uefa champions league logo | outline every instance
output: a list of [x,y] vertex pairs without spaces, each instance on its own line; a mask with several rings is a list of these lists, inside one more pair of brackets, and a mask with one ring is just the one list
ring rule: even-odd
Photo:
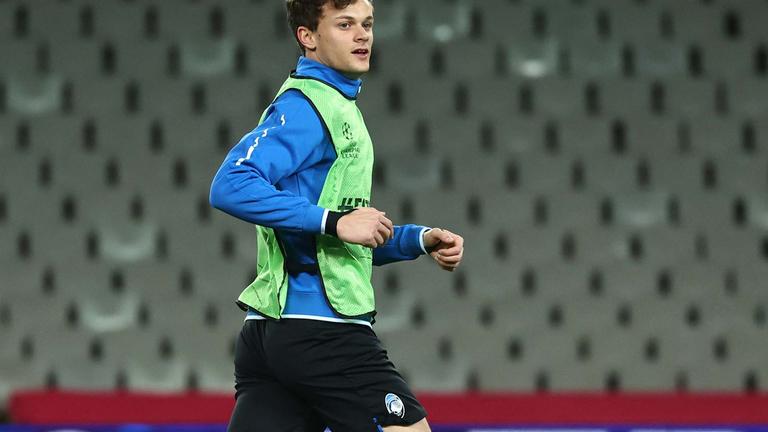
[[403,403],[400,398],[396,395],[392,393],[388,393],[385,397],[385,404],[388,412],[397,416],[403,419],[405,412],[405,408]]
[[346,122],[344,122],[342,126],[342,133],[344,137],[348,140],[352,140],[353,136],[350,124]]

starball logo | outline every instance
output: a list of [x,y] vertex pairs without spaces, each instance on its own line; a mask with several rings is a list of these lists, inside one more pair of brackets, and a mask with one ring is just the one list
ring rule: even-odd
[[350,124],[346,122],[344,122],[342,126],[342,133],[345,138],[350,141],[352,140],[353,136]]
[[350,124],[345,121],[342,126],[342,134],[345,139],[349,142],[349,147],[341,150],[340,155],[341,159],[358,159],[360,156],[360,150],[356,142],[353,140],[354,136]]

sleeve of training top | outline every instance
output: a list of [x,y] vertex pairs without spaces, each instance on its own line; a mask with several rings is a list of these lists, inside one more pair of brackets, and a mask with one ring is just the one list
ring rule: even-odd
[[423,243],[423,235],[429,228],[417,225],[408,224],[401,226],[394,226],[394,236],[384,245],[373,249],[373,264],[379,266],[395,262],[415,259],[422,255],[427,253]]
[[326,209],[313,204],[306,198],[287,191],[277,190],[275,186],[280,180],[321,159],[323,148],[319,144],[323,141],[324,133],[320,120],[306,99],[289,93],[282,95],[270,108],[264,122],[251,132],[245,135],[228,154],[213,180],[209,198],[212,206],[247,222],[273,228],[311,233],[321,233],[326,214]]

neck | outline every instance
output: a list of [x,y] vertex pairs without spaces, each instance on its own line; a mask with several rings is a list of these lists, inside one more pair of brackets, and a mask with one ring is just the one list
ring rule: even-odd
[[336,71],[341,74],[350,79],[356,80],[361,78],[365,73],[351,72],[343,71],[335,68],[323,60],[317,55],[317,51],[311,51],[305,48],[304,53],[305,57],[314,61],[322,64]]

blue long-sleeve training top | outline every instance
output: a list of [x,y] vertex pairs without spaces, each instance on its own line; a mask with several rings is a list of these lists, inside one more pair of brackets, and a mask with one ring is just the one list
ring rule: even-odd
[[[292,264],[316,264],[315,235],[323,234],[328,210],[317,205],[327,174],[336,158],[334,146],[317,113],[304,95],[297,91],[289,91],[284,93],[269,106],[264,122],[246,135],[229,152],[214,178],[210,193],[210,202],[212,206],[247,222],[275,229],[284,246],[286,258]],[[288,275],[288,292],[283,318],[301,318],[354,323],[370,325],[371,317],[364,316],[348,319],[338,316],[329,306],[318,274],[302,272]],[[423,243],[423,234],[429,228],[411,224],[395,227],[394,236],[388,243],[373,250],[373,265],[380,265],[406,260],[412,260],[426,253]],[[330,85],[350,98],[356,98],[361,89],[362,80],[350,79],[328,66],[300,56],[296,70],[297,75],[317,79]],[[250,309],[246,319],[262,319],[261,315]]]

